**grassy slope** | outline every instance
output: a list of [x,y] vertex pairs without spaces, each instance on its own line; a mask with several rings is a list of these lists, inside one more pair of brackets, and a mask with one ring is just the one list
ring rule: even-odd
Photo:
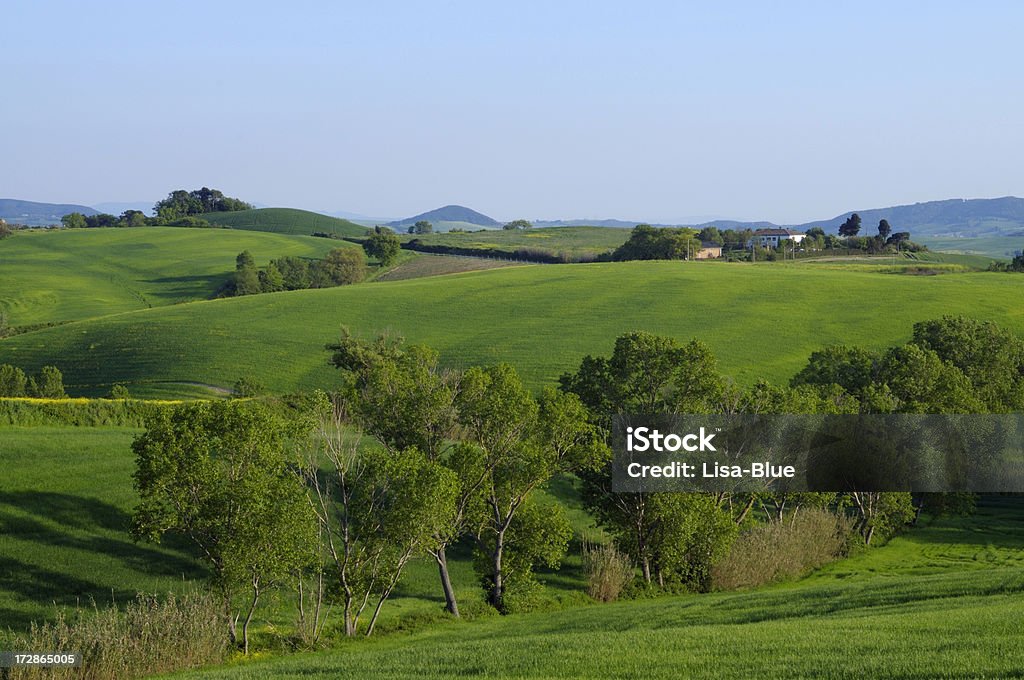
[[576,255],[595,255],[614,249],[626,241],[630,235],[630,230],[598,227],[554,227],[511,231],[499,230],[478,231],[463,233],[438,233],[406,237],[415,238],[426,244],[440,244],[465,248],[495,248],[510,251],[514,251],[520,248],[542,249],[556,254],[561,253]]
[[236,254],[247,249],[252,252],[259,266],[280,255],[319,257],[342,241],[228,230],[150,227],[129,229],[100,229],[20,232],[0,243],[0,309],[6,311],[11,326],[65,321],[208,298],[233,272]]
[[1024,310],[1019,303],[1022,278],[1007,274],[979,273],[916,277],[801,265],[700,263],[610,263],[588,265],[516,267],[417,280],[374,283],[323,290],[301,291],[202,302],[123,314],[20,335],[0,341],[0,360],[34,370],[56,360],[73,392],[103,394],[112,382],[127,381],[134,395],[147,395],[144,381],[187,381],[227,386],[243,375],[252,375],[277,392],[333,384],[335,378],[326,366],[325,344],[333,341],[343,323],[363,337],[389,331],[437,348],[448,365],[461,366],[507,361],[518,368],[532,387],[552,383],[562,371],[574,369],[585,353],[608,353],[616,335],[638,329],[685,338],[698,337],[711,345],[725,372],[746,383],[761,378],[785,381],[804,364],[810,352],[832,342],[881,347],[908,339],[913,322],[952,313],[994,320],[1013,331],[1024,332]]
[[1024,249],[1024,235],[1015,237],[993,237],[971,238],[933,237],[922,238],[921,242],[934,251],[981,255],[1002,259],[1010,259],[1016,251]]
[[284,208],[264,208],[243,211],[208,213],[198,216],[212,223],[241,230],[262,231],[298,235],[309,235],[315,232],[333,233],[342,236],[360,236],[366,234],[367,229],[347,220],[298,209]]
[[30,620],[52,616],[52,603],[68,605],[110,602],[112,595],[122,602],[141,592],[164,592],[182,587],[183,581],[203,576],[203,571],[178,541],[157,545],[133,542],[127,532],[129,515],[137,499],[130,482],[135,463],[129,448],[135,431],[119,428],[36,428],[0,427],[0,456],[4,469],[0,492],[0,627],[25,628]]
[[1024,602],[1024,506],[1019,499],[991,498],[975,517],[941,520],[855,558],[836,563],[805,580],[748,592],[674,597],[438,626],[418,633],[358,643],[330,652],[295,656],[182,676],[210,678],[329,678],[344,675],[430,678],[466,674],[506,677],[895,677],[908,678],[980,676],[1003,677],[1024,675],[1024,658],[1019,611]]
[[[499,268],[507,266],[514,266],[514,263],[493,259],[457,256],[449,256],[422,254],[417,253],[415,257],[411,257],[375,278],[379,281],[388,281],[420,278],[465,272]],[[411,251],[402,251],[403,256]]]

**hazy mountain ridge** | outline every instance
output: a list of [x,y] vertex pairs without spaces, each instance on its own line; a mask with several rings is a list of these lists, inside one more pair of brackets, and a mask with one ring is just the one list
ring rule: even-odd
[[407,218],[388,223],[388,227],[401,227],[410,225],[422,220],[432,222],[459,222],[491,228],[500,227],[501,223],[490,217],[464,206],[456,205],[447,205],[440,208]]
[[62,216],[73,212],[77,212],[87,215],[97,215],[98,211],[88,206],[73,204],[64,204],[46,203],[13,199],[0,199],[0,218],[12,224],[23,224],[35,226],[59,224]]

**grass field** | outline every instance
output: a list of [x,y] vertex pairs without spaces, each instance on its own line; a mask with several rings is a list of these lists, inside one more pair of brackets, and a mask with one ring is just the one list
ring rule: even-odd
[[[465,272],[499,268],[509,266],[515,266],[515,263],[492,259],[457,256],[447,256],[423,254],[419,254],[408,259],[384,273],[376,277],[376,281],[390,281],[411,279]],[[402,251],[403,255],[411,251]]]
[[137,499],[130,479],[135,464],[129,448],[135,431],[121,428],[0,427],[0,459],[4,465],[0,487],[0,628],[24,629],[30,621],[53,617],[55,605],[89,605],[94,599],[100,606],[114,598],[121,603],[141,592],[180,591],[185,581],[204,576],[204,570],[177,541],[159,545],[133,542],[127,532],[130,513]]
[[243,211],[207,213],[197,216],[214,224],[241,230],[261,231],[297,235],[310,235],[315,232],[331,233],[340,236],[358,236],[366,234],[366,228],[347,220],[304,210],[288,208],[263,208]]
[[209,298],[234,270],[236,254],[250,249],[260,267],[278,256],[320,257],[334,247],[352,244],[324,239],[217,229],[147,227],[143,228],[39,231],[24,231],[0,242],[0,309],[7,313],[7,323],[13,326],[73,320]]
[[334,651],[261,661],[177,676],[193,678],[326,678],[353,676],[437,678],[465,675],[500,677],[783,677],[1020,677],[1024,672],[1024,649],[1019,612],[1024,603],[1024,506],[1019,498],[987,498],[975,517],[939,520],[859,556],[833,564],[803,580],[746,592],[697,595],[628,602],[436,626],[424,631],[353,643]]
[[920,241],[933,250],[952,253],[959,253],[971,255],[981,255],[1001,259],[1011,259],[1016,251],[1024,249],[1024,232],[1020,236],[1012,237],[1001,236],[997,237],[965,238],[941,237],[923,237]]
[[403,236],[407,240],[415,238],[425,244],[474,249],[496,249],[511,253],[523,248],[538,249],[557,255],[562,253],[573,256],[596,255],[616,248],[629,238],[631,230],[599,227],[552,227],[513,231],[495,230]]
[[56,361],[73,395],[104,395],[113,382],[125,382],[137,396],[175,396],[174,386],[159,383],[198,383],[229,386],[242,375],[252,376],[276,392],[332,385],[336,378],[326,364],[325,344],[334,341],[342,324],[364,338],[386,331],[438,348],[446,364],[456,367],[507,361],[515,365],[532,387],[553,383],[562,372],[575,369],[583,354],[608,354],[616,336],[637,329],[686,339],[697,337],[711,345],[725,372],[745,384],[761,378],[784,382],[803,366],[810,352],[832,342],[881,347],[907,340],[914,322],[953,313],[995,321],[1014,332],[1024,332],[1024,308],[1019,304],[1022,278],[1011,274],[975,273],[922,277],[810,265],[640,262],[555,266],[516,267],[415,280],[370,283],[333,289],[289,292],[170,306],[74,323],[0,340],[0,363],[11,363],[32,371]]

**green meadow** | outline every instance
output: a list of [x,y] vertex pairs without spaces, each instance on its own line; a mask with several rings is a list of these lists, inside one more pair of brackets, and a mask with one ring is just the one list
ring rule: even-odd
[[81,319],[210,298],[229,277],[235,268],[235,255],[249,249],[261,266],[271,259],[286,255],[315,258],[346,243],[324,239],[232,230],[158,227],[77,230],[23,231],[0,243],[0,309],[6,313],[8,325],[16,326]]
[[405,236],[406,240],[415,239],[427,245],[441,245],[472,249],[494,249],[512,253],[520,249],[540,249],[553,254],[562,253],[573,256],[594,256],[616,248],[624,243],[630,237],[630,229],[584,227],[550,227],[525,230],[481,230],[462,232],[448,232]]
[[926,237],[920,240],[932,250],[954,253],[981,255],[1001,259],[1011,259],[1016,251],[1024,249],[1024,232],[1016,236],[998,236],[971,238],[939,237]]
[[535,265],[408,280],[368,283],[331,289],[287,292],[168,306],[93,319],[10,337],[0,342],[0,360],[33,371],[56,361],[72,395],[104,395],[113,383],[124,381],[135,395],[175,396],[174,383],[200,383],[226,387],[242,376],[252,376],[276,392],[331,386],[334,380],[323,346],[335,340],[342,325],[363,338],[389,332],[438,349],[447,365],[458,367],[507,361],[514,365],[533,388],[553,383],[562,372],[575,369],[584,354],[608,353],[616,336],[637,329],[683,339],[700,338],[712,347],[724,371],[743,384],[762,379],[784,382],[803,366],[810,352],[833,342],[882,348],[909,338],[913,322],[960,313],[995,321],[1014,332],[1024,332],[1020,276],[987,272],[913,276],[796,263],[731,264],[712,262],[636,262],[577,265]]
[[214,224],[240,230],[260,231],[294,235],[310,235],[315,232],[328,233],[340,236],[363,236],[368,229],[347,220],[304,210],[288,208],[262,208],[242,211],[206,213],[197,216]]
[[958,677],[1019,677],[1024,670],[1023,630],[1019,615],[1024,600],[1024,505],[1020,498],[986,497],[977,514],[967,518],[928,520],[881,548],[828,566],[804,579],[750,591],[683,596],[615,603],[433,626],[429,629],[349,644],[332,651],[259,661],[175,676],[191,678],[325,678],[374,675],[409,678],[441,678],[461,675],[550,678],[555,677],[671,678],[686,677],[884,677],[907,678]]

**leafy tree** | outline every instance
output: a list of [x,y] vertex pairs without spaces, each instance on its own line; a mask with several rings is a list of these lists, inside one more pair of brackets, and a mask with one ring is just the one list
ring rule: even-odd
[[299,257],[287,256],[271,261],[271,263],[280,271],[283,282],[283,288],[286,290],[298,290],[310,288],[310,279],[309,266],[307,262]]
[[102,228],[118,226],[118,218],[113,215],[105,213],[100,213],[100,214],[88,216],[85,217],[87,227],[92,228]]
[[375,449],[361,452],[345,437],[340,413],[329,405],[321,422],[320,441],[323,449],[304,468],[309,500],[326,538],[326,551],[331,560],[342,602],[345,635],[352,636],[358,634],[360,617],[374,599],[376,603],[365,634],[371,635],[382,607],[392,592],[409,560],[434,546],[436,538],[451,521],[458,487],[456,475],[414,448],[398,451]]
[[368,239],[363,243],[363,247],[367,255],[378,259],[382,265],[386,266],[392,263],[397,257],[401,248],[401,244],[397,236],[389,229],[377,225]]
[[8,237],[12,235],[13,231],[6,221],[0,218],[0,240]]
[[0,396],[7,397],[26,397],[28,380],[26,375],[22,369],[8,364],[4,364],[0,366]]
[[700,241],[714,243],[720,246],[725,245],[725,238],[717,227],[708,226],[710,227],[705,227],[699,232],[697,237]]
[[234,295],[239,296],[257,294],[262,291],[262,287],[252,254],[247,250],[238,254],[236,258],[236,270],[231,282],[229,284],[229,288]]
[[433,226],[429,221],[421,220],[408,228],[408,233],[413,234],[428,234],[433,232]]
[[323,271],[334,285],[346,285],[360,282],[366,277],[366,258],[363,250],[358,248],[345,247],[333,249],[327,253],[321,264]]
[[183,217],[211,212],[237,211],[251,209],[253,206],[238,199],[225,196],[221,191],[205,187],[191,192],[181,189],[170,192],[167,198],[156,203],[154,207],[154,213],[159,217],[160,223],[165,224]]
[[62,225],[67,228],[86,228],[87,226],[86,217],[82,213],[75,212],[62,216],[61,221]]
[[130,398],[130,394],[128,389],[123,383],[117,383],[112,386],[109,394],[109,398],[112,399],[124,400]]
[[839,234],[847,238],[855,236],[859,233],[861,226],[861,218],[857,213],[853,213],[839,228]]
[[122,226],[127,227],[137,227],[146,226],[147,222],[146,216],[142,211],[136,210],[127,210],[122,213],[118,219],[118,223]]
[[29,382],[33,387],[30,391],[30,396],[42,398],[60,399],[67,397],[63,383],[62,374],[60,370],[53,366],[43,366],[38,376]]
[[284,280],[283,276],[272,260],[265,269],[258,272],[258,278],[261,292],[275,292],[284,290]]
[[883,241],[887,240],[892,231],[891,227],[889,223],[886,219],[881,219],[878,226],[878,235]]
[[255,268],[255,261],[253,256],[250,251],[246,250],[239,253],[236,257],[236,269],[249,268]]
[[696,231],[688,228],[656,228],[646,224],[639,224],[632,230],[629,240],[612,253],[612,260],[660,260],[683,259],[689,255],[697,253],[701,247],[701,243],[696,237]]
[[[146,431],[135,439],[132,448],[136,455],[135,487],[141,497],[133,517],[133,534],[156,542],[169,531],[189,537],[211,570],[213,584],[222,596],[232,641],[238,643],[237,624],[244,613],[241,647],[248,654],[249,626],[258,604],[267,592],[279,586],[309,557],[306,547],[315,541],[316,523],[302,486],[289,464],[288,437],[300,435],[297,426],[281,421],[263,406],[249,402],[197,402],[153,413],[147,420]],[[238,600],[244,594],[245,605]]]
[[[471,368],[464,375],[458,404],[460,421],[468,441],[478,450],[486,474],[477,514],[476,534],[480,559],[486,566],[482,578],[487,589],[488,601],[499,610],[505,610],[505,594],[508,583],[505,561],[506,551],[515,552],[522,547],[510,544],[509,531],[518,513],[533,491],[556,474],[580,471],[594,467],[607,457],[607,450],[597,429],[588,422],[587,411],[576,395],[546,389],[538,402],[534,400],[510,366],[503,364],[487,369]],[[523,579],[529,571],[522,567],[518,577]]]
[[231,395],[235,398],[251,398],[259,396],[266,393],[266,387],[253,377],[247,376],[243,376],[234,383]]
[[503,225],[503,230],[523,230],[532,228],[533,224],[529,221],[524,219],[517,219]]

